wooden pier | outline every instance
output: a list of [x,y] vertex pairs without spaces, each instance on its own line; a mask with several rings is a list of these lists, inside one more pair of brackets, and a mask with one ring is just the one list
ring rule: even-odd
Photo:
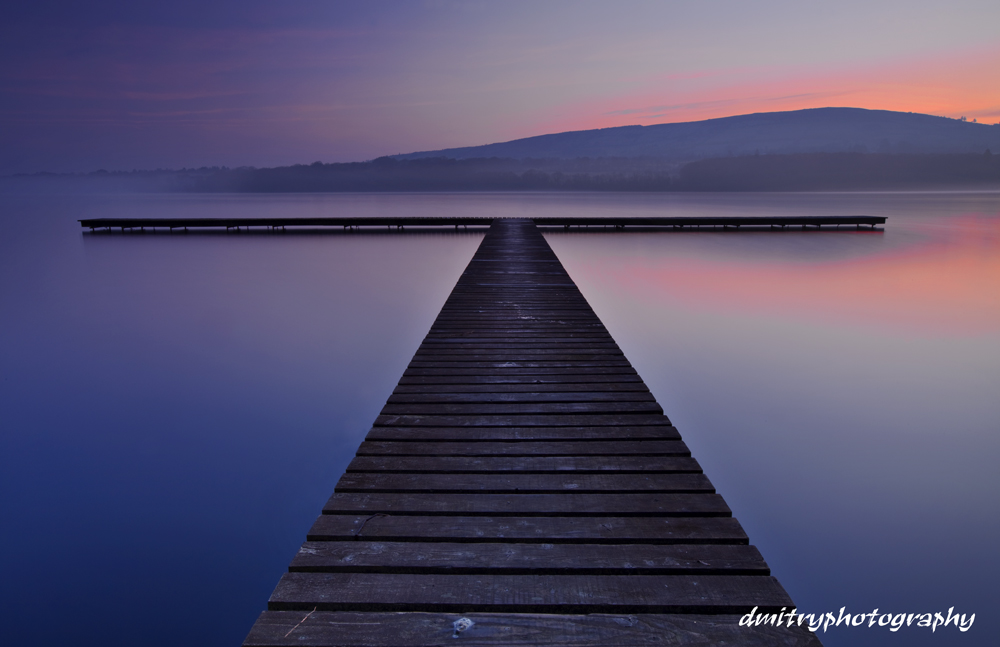
[[[284,231],[289,227],[314,229],[331,228],[355,229],[364,228],[382,228],[393,229],[439,227],[489,227],[493,219],[486,217],[320,217],[316,218],[231,218],[221,219],[187,218],[100,218],[79,220],[81,226],[95,232],[127,231],[131,232],[161,229],[170,231],[194,229],[259,230]],[[684,230],[699,229],[750,229],[799,227],[803,229],[814,229],[848,227],[873,229],[887,220],[881,216],[853,215],[849,216],[779,216],[769,217],[747,216],[719,217],[541,217],[531,219],[539,227],[623,229],[627,228]]]
[[804,627],[738,626],[740,616],[755,607],[764,612],[795,607],[644,384],[530,220],[495,220],[369,433],[245,641],[246,646],[414,647],[436,645],[767,645],[820,645]]

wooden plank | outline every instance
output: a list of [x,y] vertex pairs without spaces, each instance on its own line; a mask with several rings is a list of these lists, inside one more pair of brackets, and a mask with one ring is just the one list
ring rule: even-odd
[[601,323],[590,323],[577,326],[557,325],[548,330],[536,325],[520,325],[511,327],[463,326],[445,325],[434,323],[423,343],[456,341],[463,340],[482,342],[500,339],[516,339],[520,341],[547,341],[559,338],[567,338],[585,340],[614,340]]
[[366,436],[366,440],[427,441],[564,441],[661,440],[680,440],[680,435],[673,426],[658,425],[638,426],[582,426],[552,427],[543,426],[531,427],[443,427],[393,426],[373,427]]
[[[491,358],[522,357],[529,359],[545,359],[553,357],[568,356],[576,357],[590,355],[600,358],[622,359],[624,356],[619,348],[609,345],[601,345],[594,343],[544,343],[540,341],[516,344],[512,340],[510,348],[492,348],[486,344],[466,345],[451,344],[421,349],[414,354],[414,359],[436,358],[441,359],[459,359],[465,357],[476,357],[478,362],[484,357]],[[498,344],[504,340],[498,339]]]
[[648,388],[641,382],[589,382],[585,383],[551,383],[547,384],[535,383],[509,384],[504,383],[486,384],[400,384],[393,390],[393,395],[450,394],[516,394],[537,395],[541,397],[548,393],[585,394],[614,393],[649,394]]
[[485,325],[485,322],[447,325],[434,323],[422,343],[427,344],[437,344],[443,346],[454,343],[497,343],[514,340],[520,343],[556,344],[561,343],[611,343],[615,341],[603,325],[591,322],[577,325],[557,324],[544,328],[538,324],[528,325],[522,323],[504,326]]
[[523,346],[535,346],[568,347],[581,346],[612,347],[616,342],[603,325],[598,322],[581,320],[573,321],[562,319],[546,323],[519,319],[509,319],[503,322],[480,318],[448,322],[436,321],[418,348],[424,350],[445,349],[467,345],[474,346],[484,346],[510,342]]
[[436,325],[440,325],[472,327],[478,329],[505,327],[529,326],[537,331],[541,327],[548,327],[553,331],[561,331],[569,327],[578,327],[597,324],[599,320],[594,315],[571,314],[567,312],[526,312],[521,314],[502,315],[498,313],[494,314],[487,314],[446,317],[439,319]]
[[482,441],[478,442],[364,441],[357,450],[357,456],[491,456],[571,457],[594,455],[603,457],[618,456],[645,456],[654,457],[677,456],[690,456],[690,450],[682,440],[616,440],[612,441],[564,441],[504,442]]
[[599,455],[556,457],[527,456],[521,457],[492,456],[468,457],[438,457],[360,456],[355,457],[347,467],[347,472],[397,472],[420,473],[483,473],[494,472],[533,473],[538,474],[571,472],[575,474],[611,472],[618,473],[701,473],[701,467],[695,459],[688,457],[612,456]]
[[555,349],[539,348],[537,349],[472,349],[452,351],[441,351],[437,350],[417,352],[411,361],[423,364],[433,364],[459,362],[476,365],[484,364],[489,365],[511,362],[568,362],[586,365],[593,362],[627,362],[622,352],[616,349],[586,348],[559,348]]
[[516,318],[520,315],[540,313],[546,315],[566,313],[577,317],[597,317],[583,295],[559,285],[530,284],[524,281],[512,281],[496,283],[496,277],[491,277],[492,283],[477,282],[459,287],[466,293],[458,297],[453,296],[446,301],[440,312],[443,320],[458,318],[485,316],[505,316]]
[[[527,303],[502,307],[495,307],[485,301],[478,303],[470,303],[453,306],[446,304],[433,326],[446,326],[453,325],[457,322],[491,322],[497,320],[508,321],[513,327],[535,326],[539,324],[562,328],[572,325],[577,325],[592,329],[600,320],[585,301],[571,303],[561,302],[558,294],[550,292],[539,296],[539,303]],[[487,299],[504,298],[501,293],[483,296]],[[505,289],[507,295],[522,288]]]
[[[490,315],[517,317],[525,313],[561,314],[565,313],[576,316],[596,318],[595,314],[587,302],[580,296],[569,296],[566,291],[559,289],[533,289],[522,284],[509,284],[499,287],[487,288],[478,283],[476,290],[483,293],[474,298],[447,301],[439,313],[445,317],[458,317]],[[517,301],[502,301],[504,296],[517,298]],[[520,295],[533,292],[532,296],[522,299]],[[516,294],[512,294],[511,288],[516,288]]]
[[438,613],[331,612],[318,610],[312,613],[300,611],[264,611],[243,643],[247,647],[446,647],[457,644],[479,647],[509,647],[513,645],[543,645],[565,647],[642,647],[646,646],[707,647],[719,645],[739,645],[743,647],[821,647],[819,640],[804,627],[739,626],[740,614],[614,614],[560,615],[556,614]]
[[421,344],[420,348],[438,348],[442,349],[465,346],[487,348],[501,348],[508,344],[518,347],[559,347],[564,345],[568,347],[582,346],[603,347],[619,347],[608,332],[591,331],[585,332],[552,331],[544,334],[538,331],[522,329],[516,332],[512,331],[506,332],[493,330],[483,331],[483,337],[470,336],[475,330],[457,330],[455,335],[450,335],[446,330],[430,331]]
[[336,493],[357,493],[374,492],[500,494],[512,493],[533,494],[563,494],[570,497],[578,494],[674,492],[685,493],[715,492],[714,487],[704,474],[682,474],[616,473],[584,474],[569,472],[564,474],[500,473],[487,472],[474,474],[460,473],[441,474],[433,473],[412,473],[346,472],[339,480],[335,488]]
[[[452,323],[458,321],[509,321],[516,324],[537,323],[552,325],[565,325],[569,323],[595,323],[601,321],[588,305],[563,305],[556,303],[549,305],[537,305],[525,304],[504,308],[498,308],[486,303],[465,305],[460,308],[449,308],[446,304],[435,323]],[[516,297],[516,293],[523,290],[524,286],[512,285],[502,292]],[[550,292],[546,296],[546,301],[558,300],[558,295]],[[482,286],[476,286],[472,289],[483,290]]]
[[655,398],[647,391],[573,391],[564,389],[560,391],[534,392],[487,392],[469,393],[433,392],[403,393],[395,392],[388,398],[387,403],[392,405],[411,404],[461,404],[484,403],[494,404],[505,403],[546,403],[649,402],[655,403]]
[[483,375],[403,375],[399,382],[399,386],[469,384],[467,385],[518,384],[546,384],[559,385],[582,384],[633,384],[645,386],[637,374],[633,373],[605,374],[578,374],[544,375],[537,374],[519,375],[504,372],[503,374]]
[[360,538],[365,540],[403,542],[521,543],[525,542],[554,544],[577,543],[670,545],[675,544],[747,544],[748,538],[737,520],[731,517],[639,516],[451,516],[324,514],[318,517],[307,536],[309,541],[348,541]]
[[508,348],[504,349],[483,347],[486,345],[477,345],[473,347],[462,347],[430,348],[417,351],[412,359],[423,361],[488,361],[493,362],[515,360],[519,361],[566,360],[612,359],[619,360],[624,358],[621,350],[613,347],[603,347],[591,344],[539,344],[532,347]]
[[575,321],[571,321],[566,319],[543,322],[529,318],[508,321],[498,324],[481,319],[477,319],[471,314],[460,320],[456,318],[448,319],[437,319],[432,324],[432,330],[445,331],[452,329],[473,328],[505,328],[535,334],[543,334],[555,331],[562,333],[572,332],[583,333],[599,333],[607,335],[607,329],[599,318]]
[[511,357],[488,361],[442,360],[425,361],[420,359],[411,360],[407,368],[408,372],[420,369],[459,369],[463,370],[482,369],[487,370],[477,370],[474,374],[478,374],[494,372],[498,369],[505,371],[512,369],[565,369],[561,372],[592,372],[585,369],[600,368],[616,369],[620,367],[631,368],[631,364],[625,359],[569,357],[561,359],[555,358],[537,359],[519,359]]
[[537,313],[506,317],[496,316],[456,317],[436,321],[429,332],[443,336],[454,336],[454,333],[465,331],[479,336],[491,333],[507,337],[523,335],[529,335],[542,340],[545,336],[559,337],[575,332],[606,332],[606,328],[598,320],[580,316],[556,315],[543,315]]
[[599,319],[578,321],[560,320],[545,322],[529,319],[513,321],[493,322],[481,319],[470,319],[458,321],[437,320],[431,325],[430,333],[442,336],[458,336],[463,333],[478,337],[480,332],[483,336],[499,335],[504,336],[512,334],[534,337],[542,337],[555,334],[559,336],[576,335],[611,338],[604,324]]
[[349,540],[335,541],[305,542],[291,562],[289,572],[361,572],[407,574],[503,574],[644,575],[695,574],[770,575],[770,570],[755,547],[747,545],[706,545],[596,544],[504,543],[398,542]]
[[562,415],[554,414],[527,415],[379,415],[374,422],[375,426],[434,427],[557,427],[605,426],[614,427],[641,426],[670,426],[670,421],[665,415],[648,413],[590,414],[574,414]]
[[560,336],[571,335],[580,335],[584,336],[593,335],[610,338],[610,334],[599,318],[595,319],[580,321],[559,320],[548,322],[544,322],[528,319],[496,323],[470,317],[460,321],[436,320],[432,324],[430,332],[440,334],[454,332],[483,330],[484,333],[496,333],[505,331],[533,336],[542,336],[556,333]]
[[424,575],[361,573],[285,573],[268,602],[269,610],[388,611],[459,612],[584,613],[747,613],[754,607],[765,613],[795,606],[775,578],[768,576],[724,575],[612,575],[608,576],[479,574],[475,575]]
[[455,289],[446,301],[445,308],[458,306],[474,314],[479,308],[494,309],[529,307],[556,309],[565,307],[578,308],[588,308],[587,302],[580,291],[571,284],[568,275],[559,272],[558,261],[549,268],[527,263],[518,268],[510,268],[494,267],[492,272],[481,266],[475,270],[479,276],[467,275],[457,283]]
[[[551,304],[526,304],[503,308],[495,308],[486,303],[476,304],[471,303],[451,309],[446,305],[432,325],[436,327],[451,327],[470,324],[474,326],[485,324],[489,327],[495,327],[499,324],[522,329],[526,327],[534,328],[543,327],[554,329],[564,329],[574,327],[591,331],[605,329],[600,320],[585,302],[572,304],[558,303],[559,294],[549,293],[540,297]],[[515,294],[524,288],[512,287],[505,291],[507,295]],[[502,298],[500,293],[484,297],[493,299]],[[477,286],[472,289],[483,290]]]
[[468,494],[444,493],[432,495],[405,493],[334,493],[323,508],[323,514],[355,514],[359,513],[400,515],[509,516],[546,516],[550,517],[571,516],[585,517],[630,516],[731,516],[731,511],[718,494],[656,493],[625,494],[615,493],[589,494],[585,493],[557,496],[542,494]]
[[482,369],[490,369],[492,373],[497,369],[524,368],[571,368],[588,369],[592,367],[631,367],[631,364],[620,356],[604,355],[568,355],[532,357],[525,355],[510,354],[505,356],[495,356],[479,359],[469,356],[457,356],[440,358],[420,357],[413,358],[408,365],[407,369],[434,368]]
[[517,344],[511,340],[507,348],[499,348],[500,344],[488,344],[462,345],[454,344],[425,347],[417,351],[413,358],[453,358],[476,357],[478,362],[484,357],[494,358],[515,356],[522,357],[544,358],[554,356],[574,356],[587,355],[623,357],[622,351],[615,345],[610,344],[602,345],[595,343],[551,343]]
[[618,365],[598,366],[594,365],[582,366],[571,365],[563,366],[518,366],[471,368],[449,367],[408,367],[404,372],[404,377],[429,376],[460,376],[467,377],[478,376],[497,377],[520,376],[580,376],[584,375],[599,376],[622,375],[635,375],[635,370],[630,366],[622,364]]
[[554,305],[550,307],[523,305],[514,306],[507,308],[500,308],[484,306],[465,306],[449,309],[446,305],[441,311],[438,320],[442,322],[469,321],[490,321],[494,322],[503,321],[515,322],[538,321],[553,321],[561,324],[568,321],[573,322],[595,322],[599,320],[590,308],[586,304],[578,306],[562,305]]
[[417,350],[431,350],[442,351],[471,349],[500,350],[542,348],[554,349],[584,347],[621,349],[608,333],[599,335],[591,334],[584,336],[577,334],[560,335],[555,332],[543,335],[528,335],[523,332],[516,334],[512,334],[500,337],[493,335],[480,339],[465,337],[426,337]]
[[585,415],[610,414],[646,414],[663,415],[663,410],[655,400],[628,400],[624,401],[610,400],[584,401],[529,401],[516,402],[494,402],[482,401],[476,402],[430,403],[408,402],[386,404],[379,414],[383,416],[490,416],[548,414]]
[[556,260],[550,264],[547,260],[540,263],[530,259],[512,259],[504,264],[496,260],[493,266],[482,265],[470,266],[459,280],[449,299],[452,303],[470,303],[470,311],[475,312],[474,308],[479,302],[488,301],[490,306],[502,307],[516,302],[520,294],[526,294],[526,304],[544,304],[544,297],[551,296],[556,299],[552,307],[557,307],[562,303],[582,299],[582,293],[566,282],[571,280]]
[[597,352],[622,352],[620,347],[610,336],[600,337],[564,337],[553,331],[543,336],[527,337],[522,334],[512,334],[502,337],[496,337],[485,339],[447,339],[425,338],[417,349],[417,353],[431,352],[439,353],[484,352],[502,352],[541,351],[551,352],[566,351],[577,349],[593,349]]
[[593,311],[580,292],[573,289],[571,284],[563,283],[552,283],[553,279],[568,278],[564,275],[560,277],[554,274],[548,274],[542,280],[546,283],[535,283],[531,280],[537,277],[521,276],[514,280],[499,280],[497,275],[485,277],[485,281],[478,279],[474,285],[462,285],[462,295],[453,293],[442,308],[441,313],[461,315],[500,312],[516,313],[531,310],[554,311],[568,311],[591,315]]

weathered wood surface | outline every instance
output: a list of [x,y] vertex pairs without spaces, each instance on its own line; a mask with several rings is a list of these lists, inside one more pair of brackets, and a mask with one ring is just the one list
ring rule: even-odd
[[647,403],[655,402],[652,394],[645,391],[571,391],[476,393],[432,392],[415,392],[395,393],[387,400],[387,405],[422,404],[481,404],[516,403],[520,404],[531,403],[590,403],[601,402],[624,403],[638,402]]
[[385,405],[381,412],[382,416],[456,416],[550,414],[607,414],[624,413],[633,414],[640,413],[662,415],[662,408],[654,401],[629,401],[623,402],[602,400],[586,402],[529,402],[489,402],[427,403],[392,403]]
[[651,492],[676,493],[715,492],[711,482],[702,474],[593,473],[581,474],[574,473],[556,474],[515,473],[511,474],[483,473],[368,473],[348,472],[343,475],[336,485],[335,493],[387,492],[391,493],[528,494],[597,494],[608,493],[637,494]]
[[600,338],[557,337],[547,336],[538,338],[526,337],[515,342],[505,343],[496,339],[444,338],[427,338],[418,349],[418,354],[426,352],[446,353],[451,352],[463,352],[468,349],[477,350],[496,350],[510,353],[521,351],[545,350],[552,351],[580,348],[586,348],[621,351],[616,344],[608,335]]
[[457,473],[476,474],[493,472],[547,474],[566,472],[585,474],[612,472],[622,474],[645,473],[701,473],[701,468],[695,459],[688,457],[614,456],[599,455],[554,457],[532,456],[471,456],[467,457],[445,456],[413,457],[387,456],[359,456],[348,465],[347,472],[392,472],[453,474]]
[[528,385],[534,384],[547,385],[599,384],[606,385],[643,384],[641,379],[636,373],[610,374],[589,374],[585,373],[548,375],[542,374],[519,374],[496,372],[490,375],[461,376],[445,375],[404,375],[399,382],[399,386],[436,385]]
[[735,613],[749,611],[753,606],[776,611],[794,606],[786,593],[773,577],[761,575],[607,575],[508,575],[497,573],[469,575],[358,573],[307,573],[291,572],[283,575],[269,601],[271,610],[328,610],[488,612],[561,613]]
[[610,429],[606,427],[576,426],[557,427],[545,426],[529,427],[507,426],[457,427],[431,427],[395,426],[373,427],[366,436],[368,441],[463,441],[467,442],[488,441],[562,441],[577,440],[581,441],[640,440],[679,440],[680,436],[675,427],[667,425],[633,426],[626,424]]
[[561,380],[568,376],[636,376],[635,370],[627,365],[611,365],[599,366],[594,364],[577,366],[569,363],[559,366],[527,366],[522,363],[501,362],[491,366],[478,368],[435,366],[408,367],[404,372],[404,377],[445,376],[460,376],[467,377],[476,376],[491,377],[550,376],[551,380]]
[[684,442],[679,440],[654,440],[636,441],[632,440],[558,441],[505,441],[486,441],[474,442],[461,440],[454,442],[436,442],[414,441],[409,442],[365,441],[361,444],[357,453],[357,457],[380,456],[485,457],[497,456],[542,458],[547,457],[583,457],[596,456],[607,457],[635,455],[649,457],[690,456],[690,451]]
[[439,493],[431,496],[421,493],[391,492],[370,493],[334,493],[323,508],[324,514],[346,514],[357,513],[380,514],[522,516],[730,516],[731,512],[719,494],[665,493],[601,493],[575,492],[556,495],[546,494]]
[[803,628],[780,628],[764,625],[752,629],[738,626],[739,614],[593,614],[585,615],[470,613],[461,615],[439,613],[317,612],[289,611],[266,611],[261,614],[244,644],[248,647],[330,647],[451,647],[455,645],[490,647],[525,645],[544,647],[633,647],[654,646],[717,647],[721,645],[738,645],[742,647],[819,647],[818,639]]
[[412,574],[536,574],[613,575],[646,574],[770,574],[769,569],[755,547],[747,545],[591,544],[487,543],[417,542],[352,541],[306,541],[288,568],[292,572],[362,572]]
[[749,539],[736,519],[722,516],[458,516],[451,515],[425,516],[380,514],[322,514],[307,533],[310,541],[345,541],[362,539],[384,541],[508,543],[527,542],[553,544],[565,543],[655,545],[668,544],[747,544]]
[[[610,414],[597,412],[588,414],[580,413],[529,415],[459,415],[407,414],[379,415],[375,422],[375,426],[426,427],[543,427],[576,427],[597,425],[611,427],[634,426],[670,426],[670,420],[662,414],[626,413]],[[606,438],[613,437],[613,432],[607,432]]]
[[493,225],[358,451],[246,641],[245,645],[426,645],[467,643],[485,645],[621,645],[668,644],[818,645],[813,635],[801,630],[738,627],[738,615],[754,607],[777,610],[792,603],[651,394],[530,221],[504,220]]
[[628,381],[602,382],[565,382],[545,383],[541,382],[523,383],[494,383],[474,384],[466,383],[444,384],[399,384],[389,398],[403,398],[415,395],[425,395],[446,394],[454,396],[469,394],[479,394],[498,399],[518,394],[545,398],[549,393],[562,394],[572,394],[576,397],[591,394],[631,393],[641,397],[651,397],[643,382]]

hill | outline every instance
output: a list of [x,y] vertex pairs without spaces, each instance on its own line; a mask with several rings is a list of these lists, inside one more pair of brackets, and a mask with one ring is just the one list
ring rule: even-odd
[[486,145],[419,152],[394,156],[401,160],[432,158],[469,159],[473,158],[546,159],[605,158],[657,158],[668,162],[681,163],[702,159],[761,154],[841,153],[936,154],[983,153],[987,148],[1000,152],[1000,125],[981,124],[921,114],[850,108],[820,108],[786,112],[760,113],[700,121],[643,126],[629,126],[551,134]]

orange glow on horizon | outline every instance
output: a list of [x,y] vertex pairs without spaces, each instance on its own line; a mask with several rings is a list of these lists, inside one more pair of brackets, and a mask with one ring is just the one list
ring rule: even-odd
[[[706,71],[684,75],[669,75],[644,83],[646,87],[632,93],[559,107],[560,116],[547,119],[536,126],[537,134],[641,124],[646,125],[685,122],[762,112],[784,111],[826,107],[849,107],[919,113],[972,120],[989,124],[1000,122],[1000,46],[954,54],[862,67],[829,69],[821,71],[794,68],[742,69]],[[983,79],[995,79],[993,83],[984,83]]]

